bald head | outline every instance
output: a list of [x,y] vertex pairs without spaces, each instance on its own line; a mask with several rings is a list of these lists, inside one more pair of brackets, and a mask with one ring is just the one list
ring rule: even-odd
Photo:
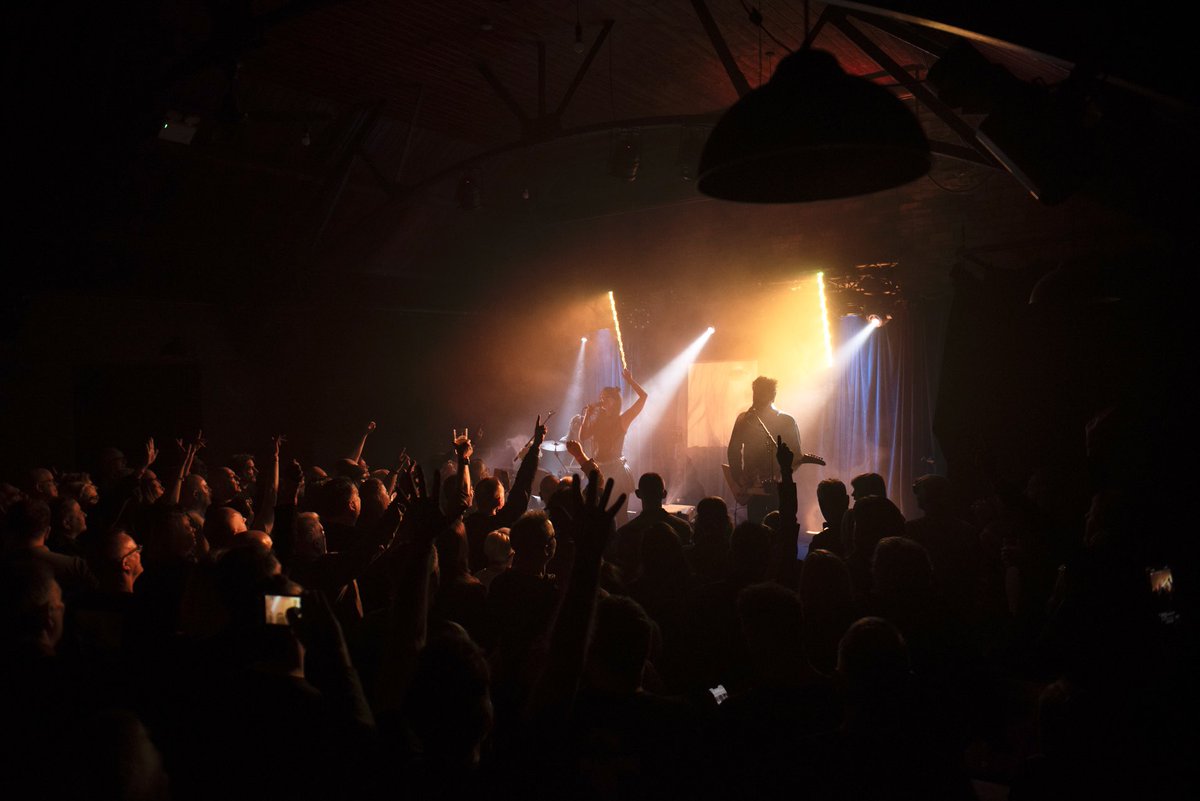
[[190,474],[185,479],[181,496],[181,505],[185,510],[198,512],[202,515],[206,513],[212,501],[212,492],[205,478],[197,474]]
[[233,544],[234,538],[249,529],[241,512],[225,507],[210,508],[206,516],[203,531],[205,538],[213,549],[226,548]]

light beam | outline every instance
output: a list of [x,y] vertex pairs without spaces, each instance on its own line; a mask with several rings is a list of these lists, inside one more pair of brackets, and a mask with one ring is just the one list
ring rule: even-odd
[[627,369],[627,364],[617,310],[615,302],[614,292],[610,289],[608,296],[619,352],[622,370]]

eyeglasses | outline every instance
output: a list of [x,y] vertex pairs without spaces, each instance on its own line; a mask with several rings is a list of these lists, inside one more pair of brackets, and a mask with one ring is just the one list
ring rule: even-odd
[[121,556],[120,560],[123,565],[127,560],[135,555],[140,554],[143,550],[143,545],[137,545],[131,550]]

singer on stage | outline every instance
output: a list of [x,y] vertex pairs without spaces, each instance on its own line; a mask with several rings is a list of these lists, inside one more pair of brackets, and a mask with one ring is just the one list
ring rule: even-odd
[[603,476],[614,481],[613,496],[623,493],[632,498],[635,484],[632,473],[623,455],[625,437],[629,427],[644,408],[648,393],[633,378],[631,371],[627,367],[621,374],[637,395],[637,399],[627,410],[621,411],[621,392],[619,387],[606,387],[601,391],[599,402],[585,406],[580,433],[582,440],[591,442],[590,456],[598,463]]

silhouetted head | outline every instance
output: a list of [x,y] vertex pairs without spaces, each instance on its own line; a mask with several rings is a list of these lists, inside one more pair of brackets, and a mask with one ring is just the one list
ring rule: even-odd
[[611,595],[600,599],[597,604],[594,630],[589,655],[588,677],[594,686],[617,695],[632,695],[640,689],[645,661],[649,653],[655,625],[640,605],[629,597]]
[[181,491],[180,504],[183,508],[205,514],[212,501],[212,492],[205,478],[193,473],[186,477]]
[[58,481],[50,470],[43,468],[36,468],[29,471],[26,481],[25,491],[29,497],[48,501],[58,496],[59,490]]
[[738,594],[737,609],[742,631],[752,664],[761,679],[774,668],[795,669],[796,662],[803,660],[802,633],[802,609],[800,601],[795,593],[776,583],[761,583],[748,586]]
[[8,544],[18,548],[26,548],[42,544],[49,533],[51,525],[51,512],[47,503],[39,499],[21,498],[10,506],[7,514]]
[[917,478],[913,484],[913,492],[917,499],[918,507],[929,515],[949,511],[952,503],[952,489],[949,479],[943,476],[930,474]]
[[834,478],[827,478],[817,484],[817,496],[818,504],[824,519],[834,526],[839,526],[842,518],[849,506],[850,500],[845,484],[841,480]]
[[492,514],[505,505],[505,492],[503,487],[495,477],[489,477],[481,480],[474,488],[474,499],[479,511],[488,515]]
[[730,545],[730,578],[739,583],[754,583],[760,581],[765,577],[769,556],[770,530],[762,524],[746,521],[734,528]]
[[776,399],[778,380],[764,376],[758,376],[752,383],[753,407],[757,409],[764,409],[770,406]]
[[538,494],[544,504],[549,505],[551,499],[560,486],[560,480],[555,476],[551,474],[547,474],[541,480],[539,484]]
[[866,617],[853,623],[839,643],[837,671],[843,677],[852,696],[862,699],[886,699],[897,696],[908,681],[911,668],[907,645],[899,630],[884,618]]
[[733,527],[725,500],[721,497],[711,496],[703,499],[697,504],[694,525],[694,531],[695,541],[698,546],[703,542],[720,541],[727,547]]
[[894,536],[882,539],[875,548],[871,566],[872,580],[875,591],[881,598],[890,599],[926,597],[933,590],[933,568],[926,549],[920,544],[906,537]]
[[224,503],[236,497],[241,491],[240,481],[232,469],[225,467],[212,470],[208,479],[211,490],[211,500],[215,503]]
[[660,508],[666,497],[665,484],[660,474],[655,473],[643,473],[639,479],[635,495],[643,501],[643,509]]
[[13,655],[53,655],[62,636],[65,610],[61,590],[49,565],[27,557],[0,558],[0,659]]
[[351,480],[355,482],[361,482],[369,477],[369,472],[366,466],[362,463],[349,458],[338,459],[334,464],[331,475]]
[[851,495],[855,502],[862,498],[870,496],[886,497],[886,487],[883,477],[877,473],[865,473],[854,477],[851,481]]
[[445,631],[433,637],[421,651],[406,702],[406,711],[414,733],[420,741],[424,755],[435,763],[468,766],[478,762],[482,744],[493,726],[494,713],[490,695],[490,671],[483,652],[457,624],[450,624]]
[[378,478],[370,478],[363,482],[359,490],[360,504],[360,525],[367,525],[378,521],[384,514],[391,501],[385,483]]
[[549,518],[544,512],[530,511],[521,516],[510,529],[510,543],[513,549],[513,568],[520,571],[539,575],[544,572],[545,566],[556,550],[555,532]]
[[484,545],[484,554],[489,567],[498,567],[508,565],[513,555],[510,537],[510,530],[507,526],[488,532]]
[[108,447],[101,452],[99,460],[101,482],[111,482],[120,476],[127,468],[126,456],[118,449],[114,447]]
[[854,518],[853,550],[863,557],[869,559],[879,541],[887,537],[902,537],[905,532],[905,520],[899,509],[888,499],[878,496],[867,496],[856,501],[853,512]]
[[143,471],[138,483],[138,489],[139,499],[142,504],[148,505],[157,502],[165,493],[165,489],[161,482],[158,478],[156,473],[151,470],[147,469]]
[[848,568],[840,556],[823,548],[809,552],[804,561],[801,573],[799,595],[803,607],[807,615],[811,610],[826,609],[849,609],[853,602],[852,580]]
[[75,499],[64,494],[56,498],[49,504],[51,511],[51,533],[74,541],[87,527],[86,515],[81,506]]
[[232,455],[228,466],[232,470],[238,478],[240,483],[244,486],[256,483],[259,473],[252,454],[244,453]]
[[132,593],[136,581],[143,571],[141,559],[142,548],[122,529],[105,536],[98,550],[93,566],[101,590],[112,593]]
[[219,549],[226,548],[234,544],[234,539],[240,534],[248,530],[247,522],[241,513],[227,507],[212,507],[206,515],[202,533],[212,549]]
[[327,547],[325,531],[318,514],[311,512],[305,512],[297,515],[295,525],[295,540],[293,546],[293,558],[298,561],[308,561],[321,557],[327,553]]
[[361,501],[358,485],[345,477],[330,480],[323,488],[321,493],[324,503],[324,509],[322,513],[322,519],[331,522],[346,525],[353,525],[357,522],[361,509]]

